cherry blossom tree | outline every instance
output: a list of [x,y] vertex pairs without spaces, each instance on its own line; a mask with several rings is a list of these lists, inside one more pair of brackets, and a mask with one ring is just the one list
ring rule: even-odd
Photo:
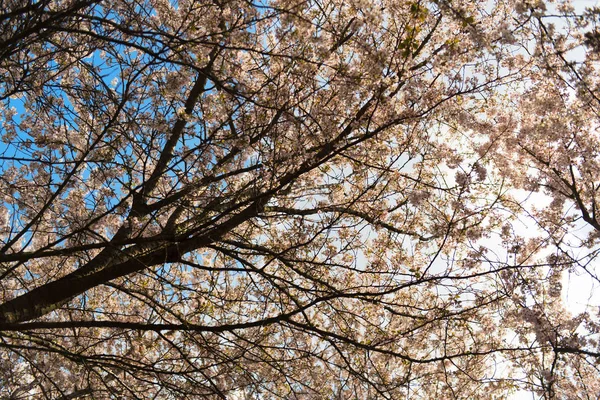
[[522,389],[542,398],[592,398],[600,392],[597,312],[571,313],[563,285],[569,273],[586,274],[593,281],[600,229],[596,213],[598,187],[597,10],[578,11],[567,3],[494,1],[232,0],[8,1],[0,3],[0,158],[0,395],[7,398],[208,398],[241,399],[284,398],[505,398]]

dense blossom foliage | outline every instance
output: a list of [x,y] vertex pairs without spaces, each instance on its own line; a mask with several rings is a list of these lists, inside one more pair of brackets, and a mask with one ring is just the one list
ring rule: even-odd
[[600,319],[594,290],[582,293],[576,309],[569,300],[571,276],[597,286],[596,264],[600,245],[600,159],[599,110],[600,12],[561,2],[498,0],[135,0],[0,0],[0,397],[14,399],[136,398],[309,399],[453,399],[506,398],[521,390],[542,398],[590,399],[600,393]]

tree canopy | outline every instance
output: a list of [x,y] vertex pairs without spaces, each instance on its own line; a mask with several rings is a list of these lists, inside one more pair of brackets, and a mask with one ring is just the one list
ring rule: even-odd
[[[597,266],[600,249],[599,10],[540,0],[112,0],[0,0],[0,397],[12,399],[140,398],[275,399],[452,399],[507,398],[521,389],[543,399],[592,399],[600,393],[600,325]],[[569,278],[590,283],[592,290],[576,287],[585,304],[574,307]]]

